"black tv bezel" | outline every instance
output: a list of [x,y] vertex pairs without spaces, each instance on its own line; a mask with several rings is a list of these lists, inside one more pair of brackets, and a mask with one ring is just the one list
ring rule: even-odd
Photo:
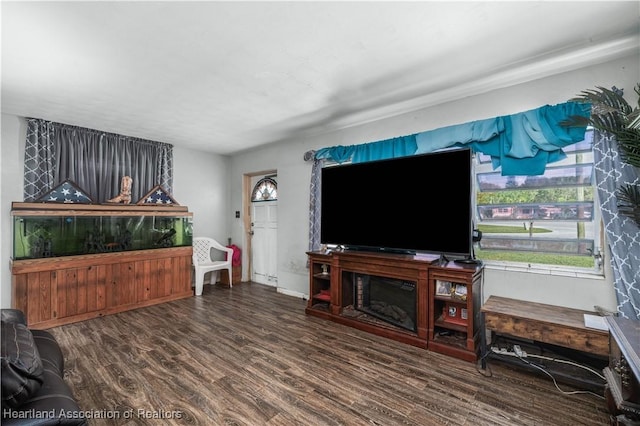
[[[464,197],[468,208],[468,217],[466,234],[465,251],[452,250],[448,249],[439,250],[437,246],[430,245],[412,247],[408,246],[403,247],[395,246],[360,244],[354,241],[327,241],[322,230],[322,216],[321,220],[321,244],[331,247],[337,247],[343,250],[368,251],[387,253],[395,253],[416,255],[417,254],[433,254],[449,258],[452,260],[473,259],[473,170],[472,165],[473,153],[470,148],[455,148],[410,156],[398,157],[389,159],[358,163],[350,163],[328,166],[323,168],[321,182],[324,178],[325,170],[336,168],[342,168],[355,166],[362,167],[370,166],[372,168],[381,165],[386,162],[409,160],[420,160],[420,157],[428,157],[432,161],[445,160],[452,155],[465,154],[468,164],[466,171],[468,175],[468,196]],[[435,238],[442,238],[442,235],[434,235]],[[321,198],[321,211],[324,204]],[[321,195],[324,190],[321,186]],[[438,168],[438,173],[443,169]],[[438,182],[433,184],[442,184]]]

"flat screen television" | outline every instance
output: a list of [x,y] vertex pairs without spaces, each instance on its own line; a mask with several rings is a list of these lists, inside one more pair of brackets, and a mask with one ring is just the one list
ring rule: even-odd
[[472,238],[473,232],[472,209],[472,155],[470,149],[457,149],[384,160],[323,167],[321,177],[321,244],[342,246],[346,249],[383,251],[405,253],[429,253],[463,259],[472,257]]

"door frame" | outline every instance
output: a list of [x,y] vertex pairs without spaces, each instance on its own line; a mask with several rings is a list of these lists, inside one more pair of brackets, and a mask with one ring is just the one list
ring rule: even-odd
[[250,232],[252,219],[251,214],[251,194],[253,190],[253,186],[251,181],[253,177],[277,174],[277,169],[270,169],[261,171],[247,173],[243,174],[243,200],[242,200],[244,215],[243,225],[244,241],[247,267],[243,268],[247,273],[246,278],[250,281],[252,277],[252,271],[253,267],[252,262],[252,240]]

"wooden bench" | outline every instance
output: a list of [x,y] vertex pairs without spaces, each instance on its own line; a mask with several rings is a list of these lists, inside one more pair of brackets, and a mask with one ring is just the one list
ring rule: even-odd
[[[584,323],[584,314],[596,314],[594,312],[494,296],[490,296],[481,309],[485,328],[493,332],[554,345],[576,350],[594,355],[608,357],[609,353],[609,335],[608,331],[587,328]],[[486,343],[482,349],[484,355],[486,351]]]

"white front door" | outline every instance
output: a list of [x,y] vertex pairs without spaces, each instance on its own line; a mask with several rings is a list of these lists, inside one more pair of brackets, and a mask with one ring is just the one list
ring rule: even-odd
[[252,202],[252,240],[251,244],[252,252],[252,281],[259,283],[273,286],[277,286],[277,201],[265,201],[261,202]]

